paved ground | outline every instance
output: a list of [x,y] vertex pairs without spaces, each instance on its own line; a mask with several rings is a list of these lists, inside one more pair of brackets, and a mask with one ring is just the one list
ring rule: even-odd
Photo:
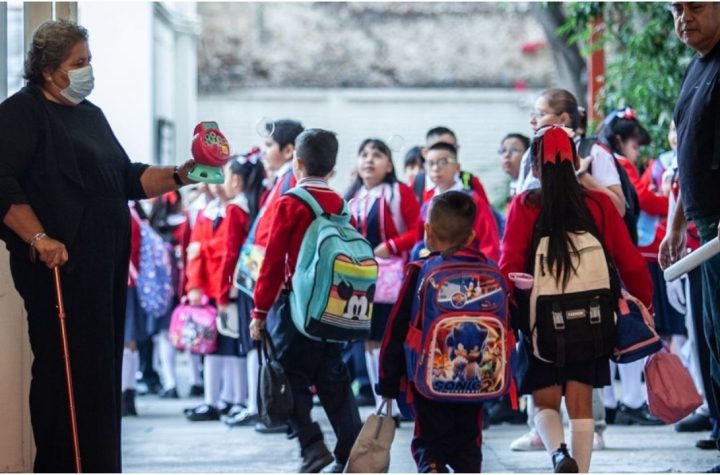
[[[299,452],[296,440],[287,440],[284,435],[262,435],[249,428],[228,429],[220,422],[188,422],[182,415],[182,409],[199,404],[201,399],[161,400],[154,396],[138,397],[138,416],[123,419],[123,471],[133,472],[295,472],[299,464]],[[591,468],[593,472],[613,473],[626,472],[701,472],[720,462],[719,452],[715,451],[702,451],[694,447],[695,440],[705,437],[708,433],[684,434],[675,432],[672,426],[655,427],[609,426],[605,435],[607,450],[594,452]],[[525,426],[500,425],[492,427],[484,433],[484,472],[551,472],[549,457],[543,452],[513,452],[509,450],[509,442],[524,432]],[[409,450],[413,424],[405,423],[397,432],[392,449],[390,472],[416,472]],[[326,432],[326,441],[331,448],[334,441],[331,429],[322,410],[317,407],[314,414]],[[367,415],[371,408],[362,408],[363,417]]]

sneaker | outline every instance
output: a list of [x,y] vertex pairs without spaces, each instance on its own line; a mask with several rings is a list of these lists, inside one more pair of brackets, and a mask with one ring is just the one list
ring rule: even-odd
[[597,451],[604,450],[606,447],[603,434],[598,432],[594,432],[593,441],[593,451]]
[[220,420],[221,413],[218,409],[214,407],[207,404],[202,404],[198,406],[185,413],[186,417],[189,421],[216,421]]
[[188,397],[200,397],[204,396],[204,389],[203,385],[191,385]]
[[566,444],[563,443],[552,455],[552,461],[555,473],[579,473],[579,469],[576,461],[569,455]]
[[622,425],[632,425],[634,424],[646,426],[655,426],[666,425],[663,421],[650,414],[646,403],[636,409],[632,409],[620,403],[615,419],[615,424]]
[[322,440],[318,440],[307,447],[301,450],[302,462],[299,471],[301,473],[319,473],[324,468],[334,462],[334,458]]
[[175,387],[168,389],[164,390],[159,394],[159,398],[164,399],[179,399],[179,396],[176,388]]
[[712,424],[709,417],[698,413],[695,413],[688,416],[675,424],[675,431],[680,432],[695,432],[708,431],[712,429]]
[[511,451],[526,451],[545,450],[544,444],[539,436],[536,431],[532,430],[527,433],[523,435],[511,442],[510,447]]
[[233,415],[230,415],[223,417],[223,422],[229,427],[234,427],[254,425],[255,423],[259,421],[259,417],[257,413],[250,413],[247,409],[243,409],[243,410]]

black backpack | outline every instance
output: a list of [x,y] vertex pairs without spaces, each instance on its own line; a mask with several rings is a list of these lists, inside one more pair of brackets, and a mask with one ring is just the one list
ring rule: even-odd
[[269,334],[263,330],[259,351],[260,373],[258,391],[259,389],[260,416],[263,422],[269,427],[285,423],[292,413],[293,409],[293,401],[292,392],[289,380],[283,367],[277,359],[275,349]]

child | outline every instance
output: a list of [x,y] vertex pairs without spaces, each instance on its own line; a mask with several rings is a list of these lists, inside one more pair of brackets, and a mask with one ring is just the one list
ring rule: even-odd
[[411,183],[414,181],[417,174],[424,171],[424,159],[422,153],[422,146],[413,146],[406,154],[404,160],[404,169],[406,177],[406,182]]
[[[651,308],[652,285],[647,268],[642,257],[633,245],[620,217],[609,199],[604,193],[587,190],[578,183],[575,173],[579,160],[572,140],[562,128],[555,126],[540,128],[531,147],[533,173],[540,179],[541,188],[522,193],[513,200],[508,214],[507,229],[500,266],[506,276],[513,272],[525,272],[528,268],[536,222],[541,223],[542,229],[550,231],[548,257],[550,274],[559,286],[574,274],[575,267],[566,243],[568,233],[575,233],[581,236],[596,229],[604,244],[629,292]],[[608,355],[581,362],[568,362],[562,369],[541,360],[534,355],[529,355],[529,364],[521,379],[520,392],[526,394],[531,393],[536,409],[534,418],[537,430],[547,451],[551,455],[555,472],[587,472],[590,465],[594,427],[592,401],[592,387],[600,388],[610,383]],[[564,394],[570,419],[570,454],[564,442],[563,427],[559,409]]]
[[[399,279],[387,281],[382,280],[383,271],[392,273],[391,266],[401,272],[408,253],[417,240],[416,233],[416,225],[419,215],[419,204],[411,189],[397,179],[390,149],[385,143],[377,139],[367,139],[360,145],[358,153],[357,179],[345,195],[358,229],[369,241],[380,261],[380,280],[391,285],[396,283],[398,292],[400,285]],[[378,364],[379,348],[385,331],[387,320],[397,295],[390,301],[380,301],[376,292],[371,323],[371,333],[366,345],[366,361],[370,382],[373,388],[378,381]],[[379,397],[376,397],[376,404],[380,404]],[[392,256],[394,261],[384,260]]]
[[[454,145],[443,142],[438,142],[429,147],[426,152],[426,168],[428,175],[435,186],[430,192],[425,195],[425,200],[422,204],[420,216],[418,223],[418,237],[424,233],[424,226],[428,206],[432,197],[451,190],[458,191],[465,191],[465,187],[459,177],[460,167],[457,156],[457,150]],[[489,204],[473,191],[466,191],[475,202],[477,210],[474,227],[476,243],[472,246],[482,252],[490,259],[496,262],[500,259],[500,248],[497,224]]]
[[[347,368],[341,358],[342,344],[321,342],[309,339],[297,330],[290,314],[287,287],[294,272],[302,240],[315,215],[307,204],[293,196],[284,195],[274,202],[267,214],[272,217],[265,256],[253,294],[255,305],[250,326],[251,337],[256,340],[260,339],[260,332],[266,325],[275,345],[278,358],[289,378],[294,404],[290,424],[296,426],[302,459],[301,472],[318,472],[335,460],[329,471],[342,472],[361,426],[360,416],[350,384]],[[335,167],[338,145],[334,133],[319,129],[307,129],[296,138],[293,170],[298,179],[297,186],[305,188],[328,214],[339,214],[344,206],[343,198],[330,189],[325,179]],[[314,385],[321,403],[327,414],[337,438],[333,456],[326,447],[321,429],[311,418],[313,396],[309,388]]]
[[[186,291],[189,305],[200,306],[203,295],[208,297],[217,308],[220,315],[230,315],[230,305],[236,305],[231,294],[232,286],[231,280],[241,245],[245,241],[249,228],[249,217],[246,197],[240,193],[243,189],[243,182],[235,159],[231,159],[225,167],[225,182],[221,185],[212,185],[211,190],[216,197],[198,217],[190,238],[191,246],[199,248],[195,257],[188,256]],[[241,411],[246,389],[240,386],[246,380],[244,363],[240,357],[238,339],[218,333],[217,352],[205,356],[204,367],[205,391],[205,403],[186,411],[186,417],[191,421],[219,420],[221,415]]]
[[[411,449],[419,472],[447,472],[446,464],[455,472],[472,473],[481,472],[482,453],[481,449],[482,435],[483,406],[481,402],[455,404],[427,399],[418,393],[413,383],[409,383],[407,389],[409,402],[412,406],[416,420],[415,431],[411,445]],[[425,240],[430,251],[461,253],[475,256],[461,249],[473,241],[476,203],[466,192],[448,191],[433,198],[427,221],[424,225]],[[407,372],[403,345],[409,330],[414,295],[418,292],[418,268],[409,267],[403,283],[403,290],[398,304],[394,307],[380,351],[380,380],[377,386],[378,394],[387,399],[394,399],[399,396],[402,380],[413,378]],[[425,301],[420,294],[420,301]]]
[[520,169],[522,158],[530,144],[530,139],[522,134],[516,133],[510,133],[503,138],[498,153],[500,157],[502,170],[510,177],[509,194],[509,200],[518,193]]

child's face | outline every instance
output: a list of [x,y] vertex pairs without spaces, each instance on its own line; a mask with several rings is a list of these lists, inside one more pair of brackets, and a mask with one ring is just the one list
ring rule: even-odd
[[405,174],[407,178],[407,182],[413,182],[416,176],[419,172],[423,170],[423,168],[420,164],[416,163],[411,165],[410,165],[405,168]]
[[518,179],[522,157],[525,150],[524,145],[518,138],[508,138],[502,142],[499,152],[501,160],[501,164],[502,170],[514,180]]
[[364,186],[368,189],[373,188],[384,181],[388,173],[392,172],[393,168],[390,158],[375,147],[368,143],[361,151],[358,158],[357,169]]
[[288,160],[292,159],[292,155],[294,150],[294,145],[288,144],[285,148],[281,150],[279,144],[270,136],[265,139],[263,150],[266,166],[271,171],[276,171],[282,167]]
[[556,124],[563,125],[568,125],[569,121],[569,114],[565,113],[557,114],[545,96],[540,96],[536,101],[534,108],[530,114],[530,124],[534,133],[541,127],[547,125],[552,125]]
[[228,199],[232,199],[240,193],[241,193],[244,187],[243,184],[243,180],[241,176],[232,172],[228,167],[225,171],[225,180],[222,186],[224,195]]
[[448,150],[436,150],[427,151],[425,167],[430,178],[440,191],[445,191],[454,185],[456,176],[460,169],[460,167],[455,156]]
[[671,148],[674,152],[677,148],[677,132],[674,120],[672,120],[670,124],[670,126],[668,134],[668,141]]
[[640,146],[638,140],[633,138],[631,138],[621,142],[621,154],[632,163],[635,163],[639,155]]

